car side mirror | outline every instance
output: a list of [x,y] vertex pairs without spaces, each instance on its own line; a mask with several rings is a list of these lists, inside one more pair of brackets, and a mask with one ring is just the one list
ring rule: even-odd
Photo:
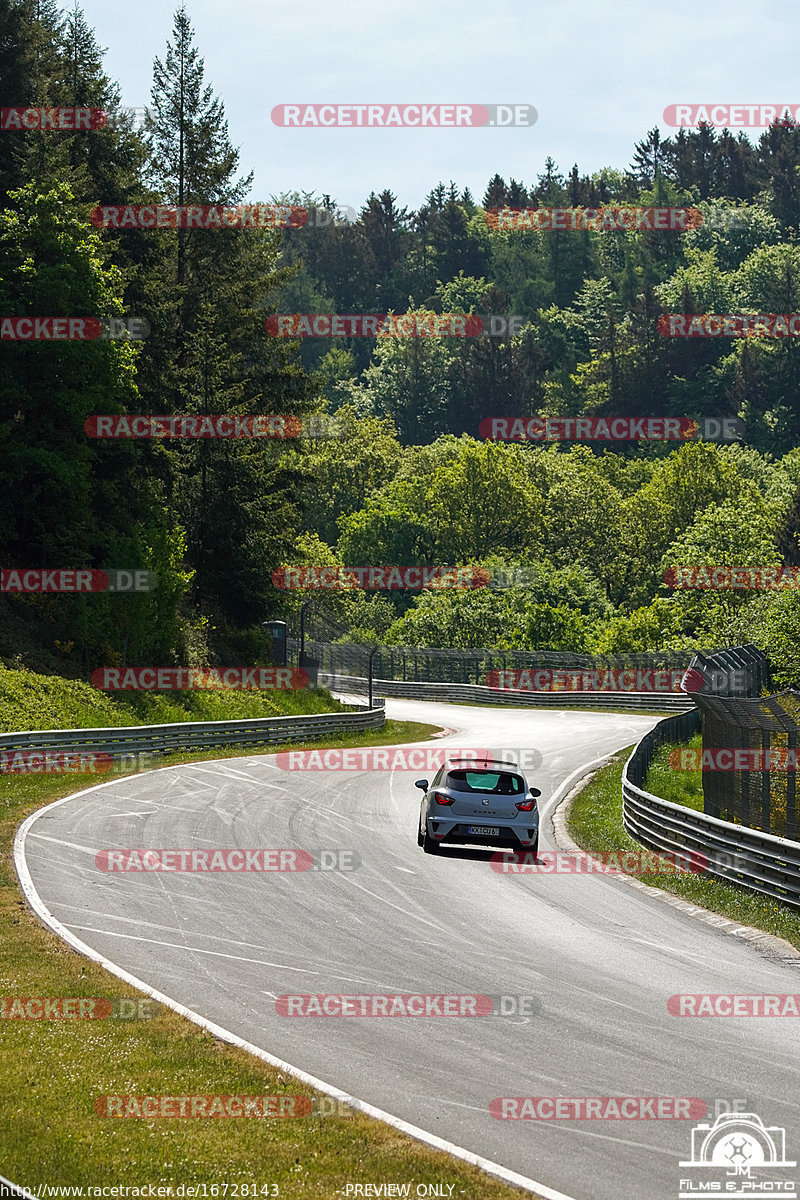
[[529,794],[535,798],[541,796],[541,790],[535,787],[531,787],[529,790]]
[[419,788],[422,790],[427,791],[429,786],[428,780],[422,779],[415,782],[415,787]]

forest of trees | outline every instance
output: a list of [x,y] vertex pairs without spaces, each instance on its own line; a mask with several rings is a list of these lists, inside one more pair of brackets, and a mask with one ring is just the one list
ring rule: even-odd
[[[78,5],[63,12],[53,0],[0,0],[0,68],[4,105],[103,108],[111,117],[104,129],[73,133],[5,130],[0,137],[0,316],[135,316],[149,322],[145,341],[3,342],[0,357],[0,563],[6,567],[137,567],[156,572],[159,588],[138,596],[0,595],[0,660],[86,676],[96,665],[194,663],[258,654],[257,628],[267,618],[295,619],[305,596],[276,590],[271,575],[281,564],[476,564],[525,570],[527,587],[329,595],[325,602],[353,640],[413,645],[497,646],[604,653],[756,641],[771,651],[786,683],[800,664],[800,605],[795,591],[675,591],[663,579],[672,564],[800,564],[800,360],[792,338],[664,338],[657,331],[662,313],[792,313],[800,310],[800,126],[776,123],[755,141],[704,127],[663,140],[654,128],[633,149],[629,168],[562,175],[550,158],[531,182],[489,178],[483,198],[439,181],[418,210],[409,211],[378,180],[354,220],[337,220],[338,203],[323,190],[255,198],[307,207],[313,219],[296,229],[96,229],[89,216],[96,204],[236,205],[249,199],[252,180],[229,139],[223,103],[208,82],[187,11],[179,9],[154,67],[150,105],[143,129],[124,113],[118,85],[104,73],[102,52]],[[736,416],[746,427],[740,443],[497,444],[479,438],[483,417],[514,416]],[[516,315],[522,327],[511,337],[290,339],[268,336],[266,316],[293,313],[472,313]],[[94,414],[329,414],[334,436],[324,438],[99,440],[86,437],[84,422]],[[681,232],[498,231],[486,219],[489,208],[620,205],[696,206],[704,217],[699,227]]]

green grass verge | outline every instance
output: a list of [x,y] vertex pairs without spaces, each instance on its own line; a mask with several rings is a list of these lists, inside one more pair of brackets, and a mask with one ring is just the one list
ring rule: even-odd
[[701,770],[677,770],[669,764],[669,754],[677,748],[690,747],[694,749],[702,749],[702,734],[698,733],[689,740],[680,744],[672,743],[662,745],[657,751],[652,761],[644,783],[645,790],[666,800],[702,812],[704,805]]
[[[656,873],[638,873],[634,876],[649,884],[678,895],[709,910],[783,938],[800,949],[800,916],[779,903],[760,897],[741,888],[689,873],[663,871]],[[633,748],[629,747],[594,775],[572,801],[567,818],[567,829],[574,841],[589,853],[637,851],[642,847],[625,832],[622,821],[622,769]],[[653,785],[650,777],[648,789],[663,796]]]
[[[206,1198],[216,1183],[220,1200],[246,1196],[341,1197],[347,1183],[408,1183],[413,1196],[418,1184],[452,1185],[451,1196],[495,1200],[520,1195],[520,1191],[363,1115],[285,1119],[116,1119],[97,1116],[92,1105],[100,1095],[317,1095],[308,1087],[223,1042],[167,1009],[159,1006],[150,1020],[0,1020],[0,1173],[35,1192],[45,1183],[68,1186],[161,1186],[206,1185]],[[13,867],[11,846],[17,825],[34,809],[98,781],[98,776],[0,775],[0,997],[130,997],[135,991],[64,944],[41,925],[24,903]],[[366,746],[425,739],[435,727],[412,722],[387,721],[385,730],[281,747]],[[277,747],[171,755],[164,763],[276,753]],[[101,696],[97,697],[100,724],[111,724]],[[77,719],[76,728],[91,724]]]

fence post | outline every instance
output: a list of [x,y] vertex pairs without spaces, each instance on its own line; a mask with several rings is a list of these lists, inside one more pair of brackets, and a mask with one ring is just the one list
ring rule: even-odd
[[371,710],[373,707],[373,663],[374,657],[380,647],[375,647],[370,650],[368,666],[368,706]]

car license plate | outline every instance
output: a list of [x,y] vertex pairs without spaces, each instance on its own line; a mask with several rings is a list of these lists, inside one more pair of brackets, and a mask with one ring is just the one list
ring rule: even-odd
[[471,826],[467,826],[467,834],[479,834],[498,837],[500,835],[500,831],[499,827]]

